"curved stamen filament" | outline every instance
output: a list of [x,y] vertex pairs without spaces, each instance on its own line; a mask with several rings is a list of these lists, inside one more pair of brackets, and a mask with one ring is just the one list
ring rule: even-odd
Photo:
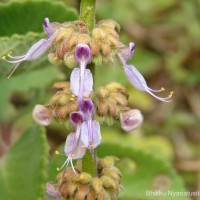
[[27,58],[25,57],[23,58],[18,60],[14,60],[14,61],[6,59],[6,56],[3,56],[2,59],[9,63],[13,63],[12,64],[21,62],[25,60]]
[[159,90],[154,90],[150,88],[147,86],[145,87],[149,89],[148,90],[152,91],[150,92],[156,92],[154,93],[165,91],[165,88],[163,87]]
[[10,58],[18,60],[17,59],[25,58],[27,55],[19,56],[13,56],[9,54],[7,56]]
[[8,74],[7,79],[9,79],[18,67],[20,64],[19,62],[11,71],[9,75]]
[[156,96],[156,95],[149,90],[146,90],[146,92],[148,92],[150,94],[154,97],[158,99],[159,100],[166,102],[171,102],[168,100],[172,97],[173,93],[174,92],[170,92],[169,96],[164,98]]

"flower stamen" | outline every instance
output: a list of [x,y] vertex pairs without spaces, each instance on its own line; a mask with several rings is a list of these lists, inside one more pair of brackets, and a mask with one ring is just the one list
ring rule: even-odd
[[55,153],[57,155],[61,154],[60,153],[60,152],[56,150]]
[[171,98],[174,92],[172,91],[171,91],[168,97]]
[[1,57],[2,60],[6,60],[6,56],[5,55]]

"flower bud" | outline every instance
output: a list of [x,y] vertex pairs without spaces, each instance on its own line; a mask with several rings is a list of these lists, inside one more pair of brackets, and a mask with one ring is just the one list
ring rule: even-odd
[[102,191],[103,187],[103,184],[101,179],[97,177],[96,177],[92,179],[92,186],[97,194],[98,194]]
[[49,106],[40,105],[36,105],[34,108],[32,115],[35,122],[36,122],[41,125],[46,126],[48,126],[52,121],[52,114],[51,110]]
[[92,35],[95,39],[102,40],[106,39],[106,34],[103,29],[99,28],[94,28],[92,32]]
[[58,105],[60,106],[56,106],[54,110],[55,113],[55,117],[60,120],[66,119],[66,118],[69,113],[69,106],[68,105],[64,106]]
[[108,176],[118,181],[120,181],[122,176],[121,172],[115,167],[105,167],[104,169],[103,167],[102,173],[103,175]]
[[122,57],[126,62],[131,59],[134,53],[135,44],[132,42],[130,44],[129,42],[129,47],[126,47],[126,46],[121,49],[120,52],[120,53]]
[[54,83],[54,84],[52,88],[56,90],[70,90],[70,83],[68,82],[58,82]]
[[106,87],[102,86],[98,88],[98,95],[102,98],[106,98],[108,95],[108,91]]
[[80,172],[79,178],[80,179],[78,179],[80,183],[85,184],[86,184],[92,181],[92,176],[90,174],[83,172],[81,174]]
[[108,27],[107,27],[103,29],[105,30],[104,31],[107,33],[108,37],[112,37],[115,38],[119,43],[119,34],[115,31],[116,30]]
[[74,32],[73,28],[70,28],[66,29],[63,30],[62,28],[55,37],[53,42],[55,43],[55,44],[60,42],[64,39],[70,37]]
[[107,42],[103,41],[103,43],[102,41],[100,46],[104,56],[108,56],[110,54],[111,50],[109,42]]
[[86,198],[87,194],[89,191],[89,186],[87,185],[81,185],[78,189],[76,193],[76,195],[75,199],[78,200],[84,200]]
[[118,158],[114,156],[107,156],[104,158],[99,160],[98,163],[98,167],[100,168],[109,167],[113,166],[115,162],[119,161],[119,158]]
[[108,110],[112,117],[113,115],[113,117],[117,116],[117,107],[114,101],[110,101],[108,104]]
[[58,186],[57,185],[50,182],[49,181],[46,185],[46,191],[49,196],[57,198],[61,195],[60,194],[58,188]]
[[71,54],[67,55],[65,55],[64,59],[64,63],[67,67],[71,68],[75,68],[77,65],[77,63],[75,59],[74,54],[69,55]]
[[103,186],[106,188],[112,188],[116,190],[117,190],[119,185],[115,180],[110,177],[106,176],[101,176],[101,179],[103,183]]
[[56,53],[49,53],[48,55],[48,59],[50,63],[54,64],[58,64],[60,61],[60,59],[54,54]]
[[79,36],[77,40],[77,44],[89,44],[91,40],[90,36],[87,34],[83,34],[79,35]]
[[73,197],[75,193],[75,192],[77,189],[79,185],[77,183],[71,182],[70,183],[66,183],[62,184],[60,188],[60,192],[63,198],[64,197]]
[[78,20],[73,22],[79,30],[78,29],[79,32],[84,34],[88,34],[88,29],[87,25],[82,21]]
[[78,41],[79,34],[73,34],[69,39],[67,42],[68,45],[70,49],[77,44],[77,39]]
[[69,94],[63,94],[58,100],[58,104],[63,106],[67,104],[69,101],[71,95]]
[[98,40],[95,40],[93,37],[90,42],[91,54],[93,56],[95,56],[99,54],[100,50],[100,46]]
[[111,19],[104,19],[106,20],[102,20],[97,24],[102,27],[103,26],[104,26],[114,29],[118,32],[119,32],[121,28],[119,24],[115,21]]
[[110,93],[110,98],[113,99],[116,103],[117,104],[118,104],[123,107],[126,107],[128,105],[128,101],[126,97],[123,95],[119,93],[112,93],[111,95]]
[[[62,172],[57,175],[56,178],[58,181],[59,182],[76,182],[78,181],[78,177],[77,176],[71,168],[67,168],[65,172]],[[80,172],[78,168],[76,166],[75,168],[76,172]]]
[[127,92],[125,87],[119,83],[115,82],[114,82],[107,84],[106,87],[110,92],[119,92],[127,96]]
[[106,99],[103,99],[99,100],[97,105],[98,113],[100,116],[105,116],[107,114],[108,110],[107,100]]
[[78,34],[74,34],[64,40],[63,42],[58,45],[56,49],[56,53],[57,57],[61,58],[59,59],[64,59],[65,56],[71,52],[76,44],[76,42],[78,38]]
[[108,36],[108,40],[110,43],[111,48],[113,48],[115,50],[116,47],[118,49],[120,45],[120,42],[118,40],[111,36]]
[[87,200],[96,200],[96,195],[97,197],[95,190],[92,188],[91,187],[87,195]]
[[132,131],[136,129],[141,125],[143,121],[143,117],[140,111],[136,109],[132,109],[134,110],[130,110],[124,113],[122,113],[120,114],[121,126],[124,131],[128,132]]
[[58,105],[58,100],[62,97],[63,93],[64,92],[58,92],[54,95],[53,95],[50,102],[51,106],[55,106]]
[[63,43],[58,45],[57,44],[55,51],[55,56],[60,60],[62,60],[63,59],[65,54],[69,51],[69,47],[66,51],[67,46],[66,45],[64,50],[63,47]]
[[108,200],[112,199],[108,193],[103,189],[99,194],[97,199],[100,200]]

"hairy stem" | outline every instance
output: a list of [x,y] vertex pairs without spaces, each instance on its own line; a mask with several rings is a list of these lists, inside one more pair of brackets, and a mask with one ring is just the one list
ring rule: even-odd
[[90,32],[93,30],[95,23],[95,8],[96,0],[81,0],[80,9],[80,20],[84,21],[88,27]]
[[[96,0],[81,0],[80,9],[80,20],[86,23],[91,34],[95,24],[95,6]],[[91,174],[94,178],[97,174],[96,159],[96,149],[94,153],[94,159],[88,149],[85,155],[82,160],[82,171]],[[95,69],[93,64],[90,64],[88,67],[93,75],[94,82],[95,84]]]

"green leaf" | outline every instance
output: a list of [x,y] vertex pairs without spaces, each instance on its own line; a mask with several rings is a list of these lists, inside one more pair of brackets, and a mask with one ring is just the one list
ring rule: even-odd
[[[109,155],[113,155],[119,157],[121,160],[118,166],[123,174],[122,181],[122,185],[124,186],[124,190],[120,194],[120,198],[118,199],[125,200],[123,199],[130,200],[140,200],[138,199],[151,200],[159,199],[166,200],[171,200],[172,196],[166,192],[166,196],[150,195],[148,197],[147,191],[152,191],[156,188],[158,190],[165,192],[171,191],[176,192],[186,192],[182,181],[171,166],[167,163],[162,160],[158,159],[151,155],[145,153],[141,151],[135,150],[130,148],[122,147],[119,145],[107,144],[103,144],[98,147],[98,156],[103,157]],[[181,195],[180,196],[176,196],[176,200],[188,200],[188,197]],[[159,184],[159,178],[161,182]]]
[[57,3],[49,1],[26,1],[22,2],[13,2],[6,4],[0,4],[0,25],[1,29],[0,36],[10,36],[15,33],[22,34],[24,34],[30,31],[37,32],[43,32],[42,27],[44,18],[47,17],[49,18],[51,22],[63,22],[75,20],[78,18],[76,11],[74,9],[68,8],[62,3]]
[[1,103],[0,101],[0,120],[7,120],[11,118],[11,116],[14,116],[16,110],[15,110],[10,101],[11,95],[12,97],[13,92],[24,92],[33,91],[34,88],[37,88],[44,89],[45,86],[48,85],[60,77],[60,73],[59,73],[58,69],[51,67],[53,68],[46,67],[46,68],[33,71],[33,72],[28,73],[24,73],[15,77],[10,77],[12,78],[8,80],[2,79],[4,80],[0,79]]
[[103,134],[102,142],[104,143],[108,142],[112,144],[128,147],[134,150],[139,150],[145,153],[151,154],[156,156],[157,158],[165,160],[172,160],[174,152],[173,153],[173,148],[170,142],[165,138],[160,135],[150,136],[143,137],[143,136],[136,134],[142,131],[143,126],[140,130],[136,130],[131,134],[124,134],[124,133],[121,129],[112,127],[105,126],[101,126],[101,131]]
[[[67,159],[65,155],[61,156],[63,155],[53,155],[49,163],[48,170],[48,181],[56,182],[56,176],[59,172],[58,173],[57,168],[60,168],[66,160]],[[58,149],[58,151],[62,154],[64,154],[64,145],[60,145]]]
[[[123,84],[128,84],[128,81],[123,70],[122,64],[120,64],[116,62],[114,66],[113,65],[112,63],[108,63],[105,65],[98,67],[96,67],[95,72],[96,73],[95,80],[95,86],[96,88],[103,85],[113,82],[117,82]],[[103,78],[102,76],[98,76],[99,74],[103,74]]]
[[0,199],[5,200],[32,200],[41,199],[44,194],[44,191],[46,179],[47,158],[48,154],[48,147],[45,134],[45,129],[37,126],[27,129],[22,136],[8,151],[5,156],[1,158],[0,163]]

